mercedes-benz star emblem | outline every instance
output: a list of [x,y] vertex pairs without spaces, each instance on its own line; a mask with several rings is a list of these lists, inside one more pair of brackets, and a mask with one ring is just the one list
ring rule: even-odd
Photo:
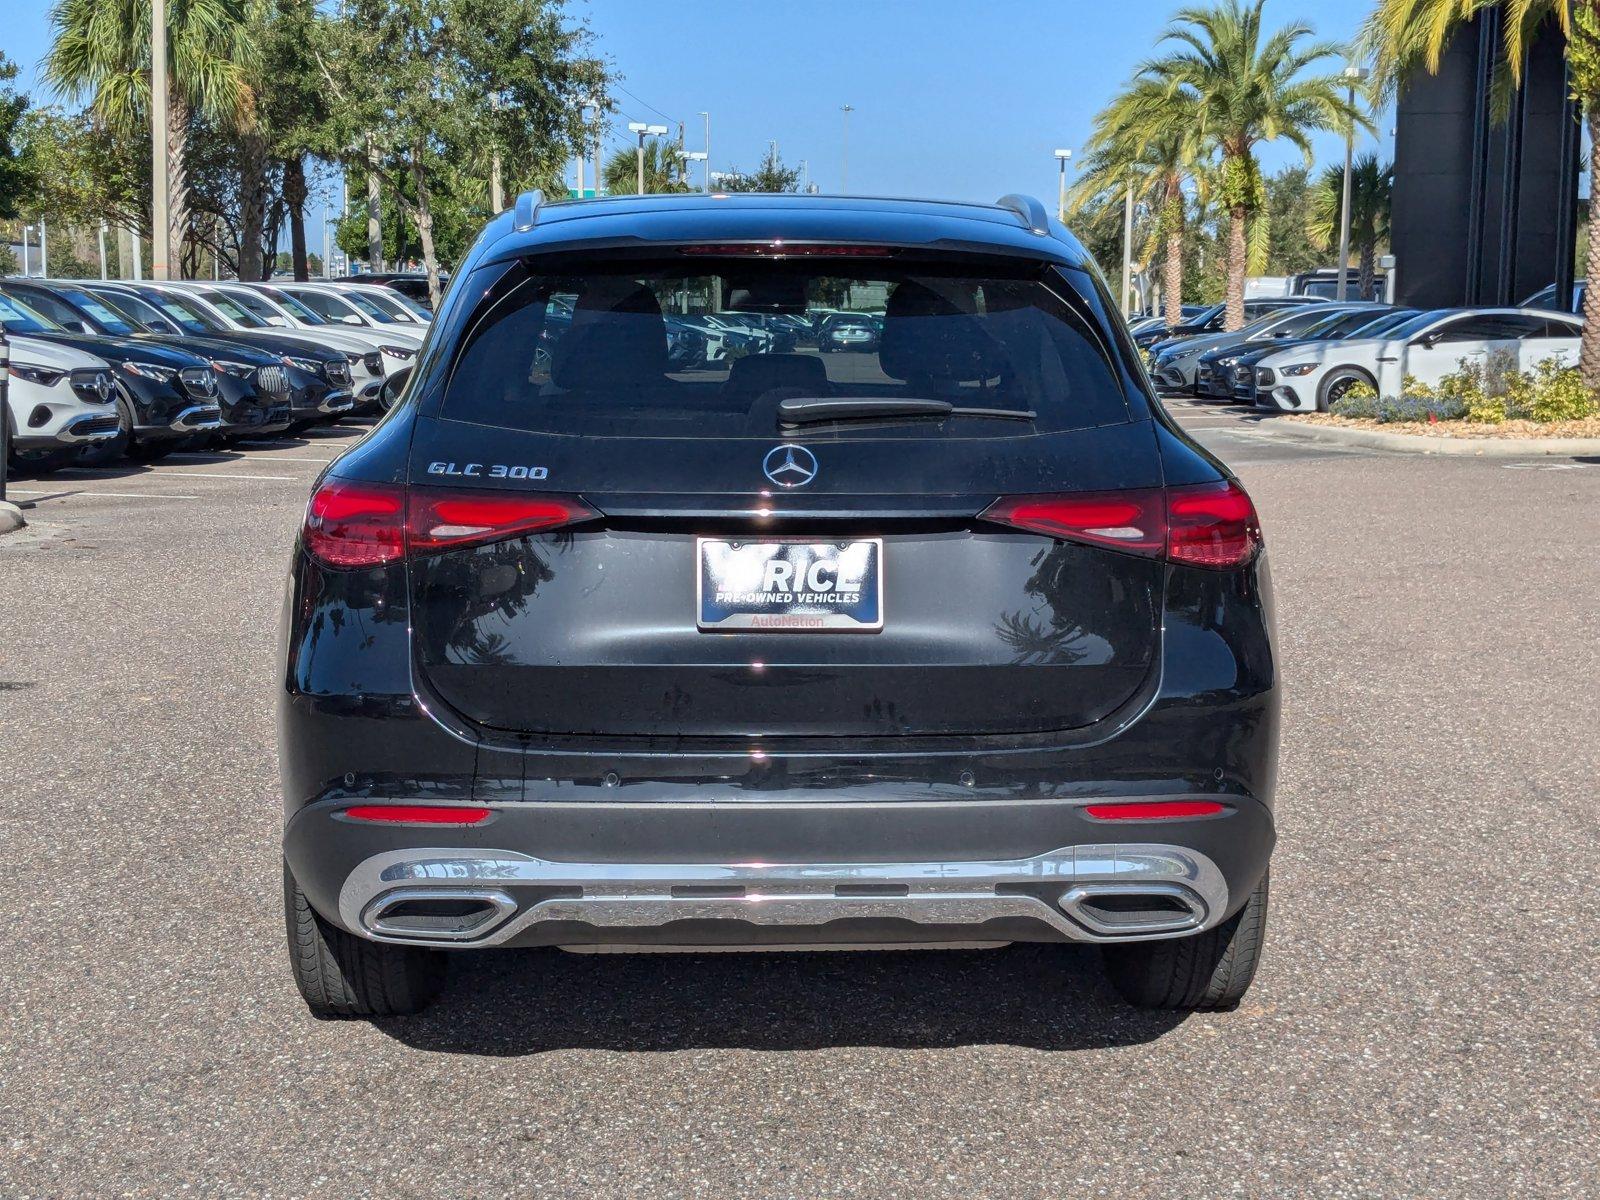
[[803,487],[813,481],[819,471],[816,456],[804,446],[783,444],[773,447],[766,455],[763,461],[763,471],[767,478],[780,487],[787,488]]

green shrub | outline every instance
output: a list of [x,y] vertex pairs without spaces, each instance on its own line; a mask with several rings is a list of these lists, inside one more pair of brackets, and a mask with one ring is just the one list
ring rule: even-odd
[[1578,368],[1566,367],[1557,359],[1548,359],[1537,364],[1531,378],[1530,394],[1527,403],[1528,418],[1541,423],[1580,419],[1594,415],[1600,410],[1593,393],[1584,385]]

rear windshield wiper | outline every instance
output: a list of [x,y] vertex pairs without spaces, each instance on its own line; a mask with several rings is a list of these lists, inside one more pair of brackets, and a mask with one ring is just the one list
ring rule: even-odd
[[1037,415],[1033,410],[1023,410],[958,406],[947,401],[931,399],[862,398],[792,398],[781,401],[777,407],[779,423],[795,425],[860,420],[905,419],[927,418],[940,420],[954,416],[1033,421]]

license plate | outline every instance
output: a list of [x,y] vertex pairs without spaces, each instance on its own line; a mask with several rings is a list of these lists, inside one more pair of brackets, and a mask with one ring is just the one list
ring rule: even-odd
[[771,632],[842,631],[877,631],[883,627],[882,539],[866,539],[837,542],[779,541],[746,542],[701,538],[697,540],[697,623],[699,630],[751,630]]

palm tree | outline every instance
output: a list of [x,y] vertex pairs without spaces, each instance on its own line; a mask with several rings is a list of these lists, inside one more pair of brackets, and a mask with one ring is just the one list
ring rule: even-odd
[[[682,165],[677,156],[677,142],[656,138],[646,142],[644,148],[644,193],[681,193],[691,190],[683,178]],[[604,187],[611,195],[632,194],[638,192],[638,152],[636,147],[623,147],[612,153],[603,166]]]
[[1164,242],[1163,296],[1167,327],[1171,328],[1182,321],[1183,244],[1186,232],[1185,184],[1192,182],[1202,189],[1204,149],[1191,95],[1151,79],[1138,79],[1096,116],[1082,175],[1074,187],[1069,207],[1075,212],[1091,200],[1121,199],[1129,188],[1158,214],[1145,259]]
[[[246,29],[247,0],[185,0],[167,8],[169,137],[166,151],[170,188],[169,230],[151,232],[167,238],[169,263],[179,263],[188,223],[186,148],[191,118],[197,114],[228,124],[248,120],[252,105],[248,71],[255,51]],[[50,15],[55,39],[44,63],[47,82],[73,99],[91,96],[91,110],[97,119],[122,132],[135,133],[149,127],[151,5],[149,0],[60,0]]]
[[[1374,55],[1374,80],[1382,94],[1393,97],[1411,72],[1420,67],[1436,74],[1447,46],[1462,24],[1497,9],[1500,16],[1500,56],[1498,84],[1520,86],[1529,44],[1544,31],[1556,29],[1566,38],[1567,85],[1581,106],[1592,145],[1600,146],[1600,0],[1379,0],[1362,31],[1361,44]],[[1584,321],[1579,364],[1584,384],[1592,391],[1600,391],[1600,287],[1585,290],[1583,308]],[[1591,184],[1587,228],[1586,277],[1592,282],[1600,279],[1600,189]]]
[[1309,25],[1295,21],[1265,36],[1262,27],[1263,0],[1220,0],[1212,6],[1181,8],[1161,40],[1183,47],[1144,65],[1138,78],[1163,84],[1194,116],[1198,134],[1220,154],[1220,194],[1229,216],[1226,329],[1237,329],[1244,320],[1244,282],[1248,261],[1247,227],[1264,202],[1264,187],[1254,149],[1261,143],[1283,137],[1300,149],[1308,164],[1312,161],[1310,134],[1319,130],[1347,131],[1355,124],[1370,129],[1370,123],[1344,96],[1347,83],[1337,71],[1308,73],[1308,69],[1341,55],[1332,43],[1306,41],[1314,32]]
[[[1374,279],[1378,245],[1388,241],[1393,177],[1393,166],[1380,164],[1377,154],[1365,154],[1354,161],[1351,176],[1350,235],[1359,263],[1358,297],[1365,298],[1370,295]],[[1329,166],[1318,178],[1312,190],[1306,232],[1317,249],[1326,251],[1338,246],[1343,202],[1343,166]]]

